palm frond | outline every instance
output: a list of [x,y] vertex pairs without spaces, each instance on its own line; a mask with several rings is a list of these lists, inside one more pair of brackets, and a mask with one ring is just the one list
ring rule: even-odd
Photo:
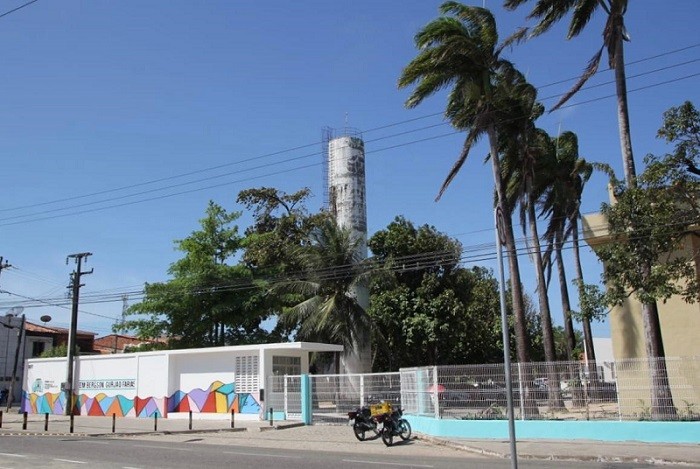
[[467,158],[471,148],[478,138],[479,132],[477,129],[471,129],[466,138],[461,152],[457,160],[454,164],[443,183],[435,200],[439,201],[444,192],[462,167]]
[[512,34],[503,41],[495,50],[495,54],[498,55],[505,49],[512,46],[520,44],[527,40],[529,36],[530,29],[526,27],[520,27]]
[[567,37],[569,39],[578,36],[587,25],[592,17],[597,7],[602,5],[605,10],[605,4],[599,0],[578,0],[574,8],[571,21]]
[[601,49],[592,57],[582,75],[577,83],[550,109],[550,113],[558,109],[580,90],[590,77],[591,78],[597,72],[603,51],[603,46]]

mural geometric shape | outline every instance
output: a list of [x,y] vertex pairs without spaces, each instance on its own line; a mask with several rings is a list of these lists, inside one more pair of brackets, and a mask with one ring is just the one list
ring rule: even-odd
[[206,401],[205,401],[203,406],[200,408],[200,412],[211,412],[215,413],[216,411],[216,393],[210,393],[207,397]]
[[195,389],[187,393],[191,403],[194,403],[197,409],[201,411],[205,403],[209,393],[200,389]]

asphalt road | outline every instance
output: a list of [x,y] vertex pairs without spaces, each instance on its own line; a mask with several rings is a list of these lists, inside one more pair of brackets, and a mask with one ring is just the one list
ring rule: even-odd
[[[0,439],[0,469],[49,468],[102,468],[111,469],[223,467],[264,469],[269,468],[302,469],[331,468],[335,469],[382,468],[425,468],[446,469],[471,467],[478,468],[510,468],[509,460],[482,457],[456,451],[437,456],[430,445],[414,441],[394,445],[383,453],[361,451],[353,453],[323,450],[293,449],[247,446],[236,444],[219,445],[201,444],[202,438],[196,434],[190,434],[186,440],[154,440],[134,438],[123,439],[111,438],[73,438],[24,436],[16,437],[5,436]],[[598,468],[649,467],[644,465],[632,464],[619,465],[555,461],[520,461],[519,467],[526,468]],[[402,447],[411,449],[410,456],[403,454]],[[424,455],[420,455],[421,446],[425,446]]]

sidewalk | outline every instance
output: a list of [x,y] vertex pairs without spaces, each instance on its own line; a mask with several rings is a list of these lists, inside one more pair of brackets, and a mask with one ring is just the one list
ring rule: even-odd
[[294,424],[298,425],[298,422],[273,422],[272,428],[268,421],[235,420],[232,428],[230,419],[201,419],[193,418],[190,429],[189,418],[139,418],[127,417],[112,419],[112,417],[74,416],[73,433],[70,432],[70,417],[62,415],[49,415],[48,429],[46,430],[45,414],[28,414],[26,430],[23,430],[23,415],[15,413],[3,413],[0,435],[43,435],[47,436],[64,435],[85,436],[112,435],[116,436],[140,434],[157,433],[206,432],[261,430],[273,429]]
[[[44,431],[44,415],[28,415],[27,430],[22,430],[22,416],[18,414],[4,414],[0,436],[21,435],[68,436],[82,437],[93,436],[149,436],[174,439],[185,438],[192,433],[198,433],[203,444],[224,444],[234,438],[245,435],[247,440],[263,446],[268,443],[277,446],[281,445],[299,449],[301,441],[312,440],[337,443],[334,448],[341,451],[343,447],[359,444],[350,435],[348,427],[344,425],[315,425],[310,427],[300,426],[299,422],[284,421],[274,422],[271,427],[268,421],[236,420],[232,430],[230,419],[220,420],[192,420],[192,430],[189,430],[189,419],[157,419],[157,430],[155,419],[133,418],[116,418],[115,423],[115,433],[112,433],[112,418],[80,416],[74,417],[74,433],[69,433],[70,422],[67,416],[50,415],[48,431]],[[655,444],[632,442],[609,443],[581,440],[522,440],[517,442],[518,459],[561,460],[658,464],[678,464],[700,468],[700,446],[689,444]],[[509,457],[510,449],[508,440],[488,440],[444,439],[418,434],[414,436],[419,441],[483,456],[505,458]],[[383,452],[383,445],[374,445]]]
[[[516,451],[519,459],[607,462],[614,463],[677,464],[695,467],[700,467],[700,446],[692,444],[662,444],[635,442],[606,442],[587,440],[518,440],[516,446]],[[421,438],[442,445],[478,454],[506,458],[510,457],[510,444],[508,440],[478,440],[456,439],[445,440],[428,436],[421,436]]]

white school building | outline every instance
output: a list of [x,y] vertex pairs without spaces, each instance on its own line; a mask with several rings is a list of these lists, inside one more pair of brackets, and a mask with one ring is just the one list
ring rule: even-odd
[[[234,412],[244,418],[257,419],[262,417],[264,411],[265,387],[269,376],[305,374],[309,372],[309,354],[321,352],[343,353],[343,347],[339,345],[303,342],[284,343],[160,351],[126,354],[77,356],[74,364],[75,413],[80,415],[150,417],[156,414],[160,417],[187,415],[191,412],[206,414],[228,414]],[[22,410],[31,413],[66,414],[66,396],[62,390],[67,374],[67,358],[27,359],[25,366],[22,399]]]

